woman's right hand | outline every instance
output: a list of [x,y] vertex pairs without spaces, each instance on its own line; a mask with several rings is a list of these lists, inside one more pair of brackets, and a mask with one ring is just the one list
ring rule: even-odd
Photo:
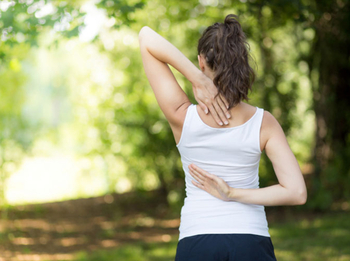
[[189,168],[189,172],[194,179],[193,181],[192,179],[192,184],[201,189],[207,192],[213,196],[224,201],[230,201],[234,192],[234,188],[229,187],[229,186],[223,179],[216,176],[202,169],[194,164],[191,164],[187,167]]
[[202,110],[207,114],[210,112],[215,121],[221,126],[224,124],[226,125],[228,124],[228,120],[231,116],[228,110],[228,103],[225,98],[221,95],[217,95],[218,92],[216,87],[211,79],[204,74],[202,72],[199,77],[196,77],[197,81],[192,84],[195,98],[199,105]]

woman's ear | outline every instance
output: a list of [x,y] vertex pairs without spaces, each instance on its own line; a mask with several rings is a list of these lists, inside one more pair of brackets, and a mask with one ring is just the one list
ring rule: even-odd
[[205,66],[204,68],[203,57],[200,55],[198,55],[198,58],[199,66],[202,71],[203,73],[205,68]]

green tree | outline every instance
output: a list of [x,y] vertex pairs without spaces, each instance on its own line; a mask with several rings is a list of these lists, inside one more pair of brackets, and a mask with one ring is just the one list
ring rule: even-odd
[[[66,1],[55,0],[53,1],[35,1],[9,1],[1,3],[0,18],[0,74],[1,78],[0,85],[0,175],[1,206],[6,206],[4,194],[7,179],[20,163],[22,157],[29,149],[32,142],[38,133],[38,126],[32,126],[23,111],[23,107],[26,97],[24,86],[26,79],[25,73],[22,69],[21,61],[26,58],[30,48],[38,45],[38,40],[41,34],[50,30],[56,32],[53,36],[55,40],[51,42],[58,44],[61,39],[73,37],[77,36],[83,27],[85,12],[81,10],[82,4],[89,2],[84,0]],[[116,24],[116,28],[122,24],[129,24],[133,22],[127,16],[132,12],[142,7],[142,2],[131,5],[124,1],[104,1],[109,12],[115,7]],[[103,5],[102,1],[99,5]]]
[[350,154],[350,88],[350,37],[349,33],[350,29],[350,6],[349,1],[315,1],[313,11],[315,19],[311,25],[315,28],[316,33],[311,50],[307,57],[313,89],[313,108],[315,112],[317,127],[313,161],[315,168],[315,176],[312,183],[312,195],[316,197],[315,207],[326,208],[331,204],[333,200],[349,200],[350,196],[350,164],[349,160]]

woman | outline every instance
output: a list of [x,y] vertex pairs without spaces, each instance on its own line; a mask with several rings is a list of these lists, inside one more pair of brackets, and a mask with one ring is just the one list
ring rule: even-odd
[[[228,15],[223,23],[216,23],[205,30],[198,44],[199,70],[174,46],[148,27],[142,28],[139,35],[141,52],[145,71],[160,107],[170,124],[182,160],[186,184],[186,200],[181,212],[180,234],[175,261],[208,260],[276,260],[268,229],[264,206],[289,205],[305,204],[307,195],[304,180],[295,157],[291,151],[282,129],[276,119],[268,112],[243,102],[247,97],[248,92],[254,80],[254,72],[247,61],[249,56],[245,36],[235,15]],[[272,162],[279,184],[259,189],[258,171],[260,156],[263,149]],[[192,104],[177,82],[167,64],[172,65],[192,83],[199,106]]]

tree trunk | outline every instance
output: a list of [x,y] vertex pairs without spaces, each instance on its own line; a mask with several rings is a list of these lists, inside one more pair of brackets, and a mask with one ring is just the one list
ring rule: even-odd
[[314,57],[310,57],[312,61],[312,68],[318,72],[319,76],[317,86],[314,86],[313,93],[314,108],[317,128],[314,153],[315,177],[314,183],[319,185],[313,186],[311,193],[322,193],[326,192],[330,195],[330,199],[336,200],[343,199],[348,195],[350,190],[349,179],[350,159],[349,161],[350,129],[350,14],[349,1],[335,1],[326,10],[322,10],[324,7],[320,5],[321,17],[315,22],[316,34],[313,53]]

